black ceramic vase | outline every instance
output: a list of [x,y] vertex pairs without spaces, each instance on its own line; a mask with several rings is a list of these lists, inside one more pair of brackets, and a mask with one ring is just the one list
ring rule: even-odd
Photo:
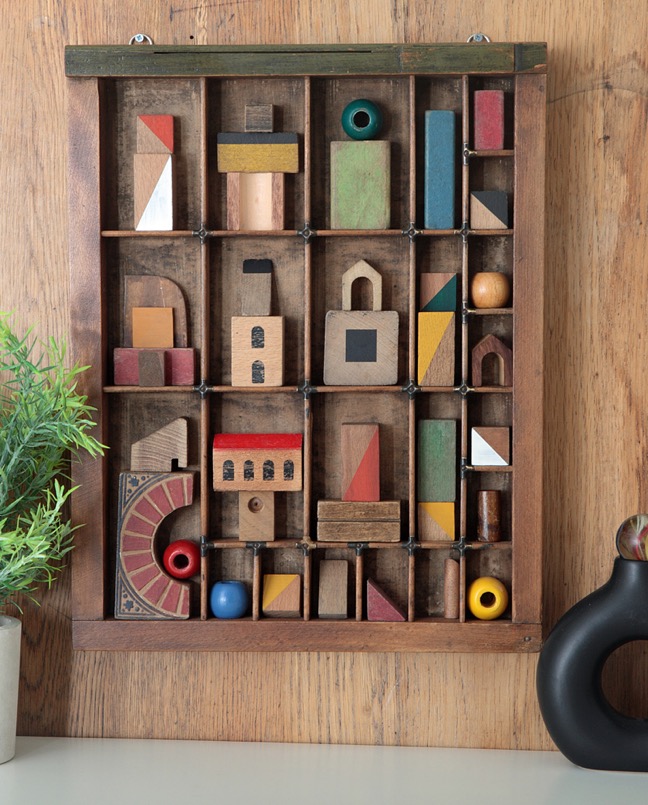
[[610,580],[603,586],[579,602],[562,617],[549,636],[542,650],[537,671],[537,689],[541,712],[550,735],[561,752],[574,763],[585,768],[625,771],[648,771],[648,720],[625,716],[611,706],[603,693],[601,679],[604,664],[612,652],[623,644],[636,640],[648,639],[648,562],[646,556],[648,533],[648,515],[636,515],[623,522],[617,534],[617,546],[620,556],[616,558]]

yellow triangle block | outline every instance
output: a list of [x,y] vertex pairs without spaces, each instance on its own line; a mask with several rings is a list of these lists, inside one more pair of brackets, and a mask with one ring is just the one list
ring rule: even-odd
[[265,574],[263,581],[262,611],[266,615],[271,615],[283,617],[298,617],[300,613],[301,581],[299,574]]
[[441,540],[446,539],[455,540],[455,506],[454,502],[421,502],[419,505],[419,538],[424,541],[427,540]]
[[[418,384],[422,383],[445,335],[454,318],[454,312],[419,312],[418,317]],[[450,343],[451,350],[450,355],[444,357],[444,363],[453,363],[449,371],[449,376],[454,374],[454,344]],[[451,379],[448,385],[452,385]]]

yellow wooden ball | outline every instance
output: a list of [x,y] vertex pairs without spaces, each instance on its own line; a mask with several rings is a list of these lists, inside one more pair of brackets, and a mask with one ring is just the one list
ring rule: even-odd
[[467,602],[471,613],[480,620],[492,620],[501,616],[505,611],[508,605],[509,597],[507,589],[499,579],[489,576],[485,576],[477,579],[469,586],[467,597]]
[[471,290],[474,307],[482,309],[497,308],[503,307],[508,303],[510,296],[510,283],[507,275],[500,272],[495,271],[493,272],[480,272],[476,273],[472,281]]

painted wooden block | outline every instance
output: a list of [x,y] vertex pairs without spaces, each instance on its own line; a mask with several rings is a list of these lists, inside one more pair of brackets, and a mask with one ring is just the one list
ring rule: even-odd
[[379,230],[388,229],[390,224],[390,141],[341,141],[331,143],[331,229],[374,229]]
[[245,387],[254,386],[282,386],[284,378],[284,316],[244,316],[231,318],[231,369],[232,385]]
[[271,312],[272,280],[273,265],[271,259],[248,259],[243,261],[243,270],[240,279],[240,316],[269,316]]
[[[167,382],[165,385],[182,386],[186,385],[191,386],[195,384],[195,375],[196,353],[193,348],[180,348],[164,350]],[[113,362],[114,384],[136,386],[140,385],[139,367],[141,352],[148,351],[135,348],[115,348],[113,355]]]
[[174,347],[173,315],[173,307],[132,307],[132,330],[133,348],[169,349]]
[[341,429],[342,489],[342,501],[380,501],[380,456],[379,425],[370,423],[368,424],[342,424]]
[[510,462],[510,427],[489,427],[483,426],[471,428],[471,462],[473,466],[508,466]]
[[235,172],[227,174],[227,229],[234,231],[242,230],[251,231],[263,231],[282,230],[284,226],[285,192],[284,173],[247,173]]
[[[398,374],[398,332],[399,322],[398,313],[394,311],[381,311],[382,301],[382,276],[364,260],[360,260],[344,273],[342,280],[342,311],[328,311],[325,323],[324,383],[328,385],[392,385],[396,383]],[[352,285],[360,276],[370,280],[373,291],[373,311],[351,311]]]
[[157,153],[164,154],[174,154],[174,119],[172,115],[164,114],[143,114],[137,116],[136,128],[137,152],[147,154]]
[[317,536],[319,540],[335,542],[399,542],[401,537],[401,501],[380,501],[376,502],[319,500],[317,506],[318,521]]
[[172,230],[174,221],[173,184],[173,156],[165,153],[142,154],[137,153],[133,155],[134,163],[134,228],[138,231],[165,231]]
[[244,541],[257,541],[261,542],[274,541],[275,537],[275,507],[274,492],[262,491],[241,491],[239,495],[239,540]]
[[474,150],[500,150],[504,148],[504,92],[500,90],[475,90],[474,95]]
[[455,113],[448,110],[430,110],[425,112],[425,150],[424,173],[424,228],[434,230],[455,228]]
[[455,540],[455,502],[418,502],[418,537],[421,542]]
[[164,520],[177,509],[190,505],[193,500],[194,475],[190,473],[140,473],[126,472],[119,475],[117,567],[115,590],[115,618],[132,620],[187,619],[190,614],[190,585],[171,578],[164,570],[159,560],[155,544],[157,534]]
[[267,617],[298,618],[301,614],[301,576],[297,574],[265,574],[263,578],[262,613]]
[[163,349],[140,349],[137,356],[138,362],[138,385],[144,387],[160,387],[170,384],[171,370],[170,361],[168,358],[167,351]]
[[272,132],[274,128],[274,108],[272,104],[247,104],[245,107],[245,123],[244,127],[246,132]]
[[187,419],[180,417],[132,444],[131,449],[130,468],[133,472],[138,471],[171,472],[174,468],[174,461],[180,469],[188,466],[188,424]]
[[454,273],[425,273],[421,274],[420,279],[419,310],[423,312],[453,312],[457,310],[458,290],[458,275]]
[[242,133],[218,133],[217,138],[218,172],[253,173],[297,173],[299,169],[298,137],[296,133],[278,132],[246,132]]
[[322,560],[319,565],[318,614],[319,619],[346,619],[348,615],[348,561],[343,560]]
[[493,334],[488,334],[481,339],[472,350],[472,382],[474,387],[485,385],[482,381],[483,375],[483,362],[487,356],[493,355],[497,362],[497,379],[493,384],[508,387],[513,385],[513,363],[512,350]]
[[173,308],[173,347],[186,348],[188,344],[188,329],[186,304],[182,290],[176,283],[167,278],[154,275],[127,275],[124,279],[124,311],[123,320],[124,324],[123,347],[133,347],[132,332],[132,309],[137,307],[144,308]]
[[506,192],[497,190],[488,191],[472,191],[470,195],[470,227],[474,230],[488,230],[509,229],[508,196]]
[[367,579],[366,585],[367,601],[367,620],[379,622],[401,622],[406,620],[405,613],[388,595],[376,582],[371,579]]
[[418,369],[417,376],[419,385],[426,386],[453,386],[455,378],[455,314],[451,312],[418,312]]
[[417,497],[420,502],[447,502],[456,500],[457,424],[455,420],[428,419],[419,421],[417,451]]
[[219,491],[299,491],[302,487],[302,434],[269,433],[265,434],[222,433],[214,435],[213,446],[213,489]]
[[460,615],[460,567],[459,562],[451,558],[446,558],[444,562],[444,618],[449,619],[458,619]]

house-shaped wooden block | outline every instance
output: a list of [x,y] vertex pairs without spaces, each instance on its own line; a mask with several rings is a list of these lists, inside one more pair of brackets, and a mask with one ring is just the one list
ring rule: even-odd
[[213,442],[213,488],[217,491],[244,491],[248,490],[271,491],[299,491],[302,487],[302,434],[288,434],[282,433],[254,434],[228,433],[215,435]]

